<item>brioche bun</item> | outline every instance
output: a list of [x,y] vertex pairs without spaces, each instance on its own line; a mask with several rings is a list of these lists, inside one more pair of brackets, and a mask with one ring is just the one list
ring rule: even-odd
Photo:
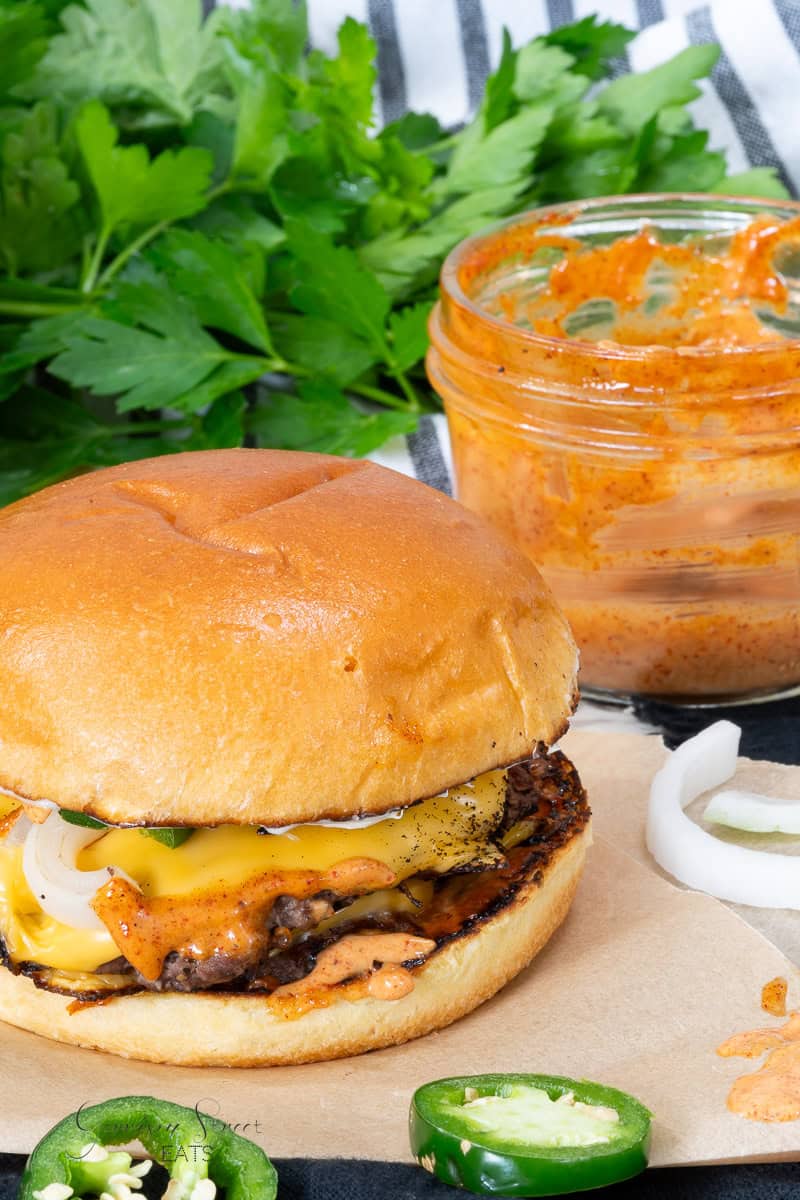
[[31,980],[0,970],[0,1019],[52,1039],[142,1060],[180,1065],[248,1067],[295,1064],[339,1058],[403,1042],[452,1023],[488,999],[529,964],[567,915],[583,866],[586,849],[592,838],[588,823],[552,855],[543,871],[533,870],[510,904],[437,952],[413,972],[415,987],[399,1000],[336,1000],[328,1007],[310,1011],[294,1020],[274,1012],[264,996],[214,993],[144,993],[116,998],[69,1013],[70,998],[36,988]]
[[[574,704],[577,652],[565,620],[533,565],[477,516],[416,481],[368,462],[268,450],[226,450],[185,454],[128,464],[63,482],[0,511],[0,558],[3,568],[0,653],[0,786],[23,798],[41,799],[121,825],[283,824],[380,812],[412,802],[528,754],[538,741],[551,742],[561,733]],[[267,1018],[256,1000],[180,996],[127,999],[119,1036],[140,1039],[158,1056],[158,1037],[190,1038],[193,1005],[211,1030],[209,1055],[226,1043],[228,1056],[245,1059],[244,1028],[263,1036]],[[114,1005],[59,1023],[107,1046],[123,1010]],[[24,1005],[33,1020],[59,1031],[57,998],[31,992]],[[399,1014],[426,1004],[427,984],[403,1007],[380,1007],[399,1037],[410,1036]],[[505,966],[487,962],[480,969],[482,999],[501,984]],[[2,973],[3,1008],[12,996],[29,985]],[[429,978],[452,974],[446,958],[431,963]],[[230,1006],[242,1017],[224,1033]],[[395,1039],[389,1028],[363,1038]]]

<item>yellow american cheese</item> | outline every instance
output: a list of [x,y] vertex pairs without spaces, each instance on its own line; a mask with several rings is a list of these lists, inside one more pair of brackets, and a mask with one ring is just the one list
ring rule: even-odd
[[0,822],[21,806],[20,802],[16,799],[10,796],[0,793]]
[[0,841],[0,931],[12,960],[16,962],[30,961],[68,971],[94,971],[97,966],[117,956],[119,952],[107,930],[75,929],[56,920],[43,912],[27,884],[22,867],[22,846],[4,846]]
[[[146,897],[180,895],[224,885],[228,889],[266,871],[325,870],[348,858],[373,858],[389,866],[399,882],[421,872],[444,873],[478,859],[488,867],[500,859],[498,851],[486,841],[502,814],[505,792],[504,771],[487,772],[470,783],[406,809],[402,816],[360,828],[341,829],[302,824],[285,834],[259,834],[255,828],[228,826],[197,830],[184,844],[172,849],[136,830],[111,829],[79,853],[77,866],[86,871],[114,865],[126,872],[141,888]],[[42,913],[22,874],[21,848],[3,847],[0,841],[0,929],[14,961],[31,960],[63,970],[90,971],[119,953],[106,931],[75,930]]]

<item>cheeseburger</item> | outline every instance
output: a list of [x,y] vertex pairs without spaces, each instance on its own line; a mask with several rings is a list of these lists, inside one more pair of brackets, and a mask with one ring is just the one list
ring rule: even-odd
[[130,464],[61,483],[0,511],[0,677],[0,1018],[44,1036],[142,1059],[182,1064],[265,1065],[329,1059],[399,1042],[451,1023],[488,998],[529,963],[567,914],[589,839],[589,808],[572,764],[545,748],[561,735],[574,705],[577,653],[566,622],[534,567],[476,516],[420,483],[367,462],[301,453],[235,450],[192,453]]

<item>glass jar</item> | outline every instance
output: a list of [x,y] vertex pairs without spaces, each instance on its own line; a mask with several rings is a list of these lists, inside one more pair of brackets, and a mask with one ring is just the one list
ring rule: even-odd
[[[800,204],[688,195],[606,198],[531,212],[464,242],[448,257],[441,275],[441,299],[432,316],[428,373],[447,411],[459,499],[504,531],[536,562],[563,606],[582,651],[581,690],[616,697],[644,694],[690,704],[782,694],[800,684],[800,236],[787,242],[777,278],[787,288],[785,309],[775,316],[772,340],[727,345],[724,294],[720,300],[719,337],[696,344],[631,344],[579,336],[593,313],[576,314],[577,333],[565,337],[542,334],[530,316],[558,261],[564,261],[564,239],[581,248],[609,247],[644,230],[667,246],[704,245],[723,257],[736,231],[749,230],[755,217],[782,223],[798,219]],[[587,277],[585,302],[607,308],[608,302]]]

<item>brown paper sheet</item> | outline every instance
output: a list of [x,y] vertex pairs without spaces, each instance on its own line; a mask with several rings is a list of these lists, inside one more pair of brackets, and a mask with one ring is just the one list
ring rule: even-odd
[[[585,777],[595,812],[596,841],[574,907],[565,925],[531,967],[495,999],[450,1028],[407,1045],[340,1062],[289,1068],[232,1070],[173,1068],[133,1062],[46,1041],[8,1026],[0,1026],[0,1152],[26,1152],[55,1121],[79,1106],[120,1094],[145,1093],[200,1107],[243,1129],[275,1157],[351,1157],[393,1161],[410,1159],[405,1128],[410,1095],[418,1084],[448,1074],[510,1070],[560,1073],[597,1079],[634,1093],[654,1111],[653,1166],[800,1157],[800,1122],[771,1126],[746,1121],[727,1112],[724,1100],[733,1077],[756,1064],[714,1056],[714,1047],[731,1033],[771,1022],[759,1009],[760,986],[778,973],[790,976],[790,1000],[800,1007],[800,979],[781,952],[727,907],[707,897],[677,889],[652,867],[642,841],[648,783],[665,752],[656,738],[574,732],[566,747]],[[782,769],[778,784],[800,796],[800,769]],[[775,773],[760,764],[748,769],[751,784]]]

